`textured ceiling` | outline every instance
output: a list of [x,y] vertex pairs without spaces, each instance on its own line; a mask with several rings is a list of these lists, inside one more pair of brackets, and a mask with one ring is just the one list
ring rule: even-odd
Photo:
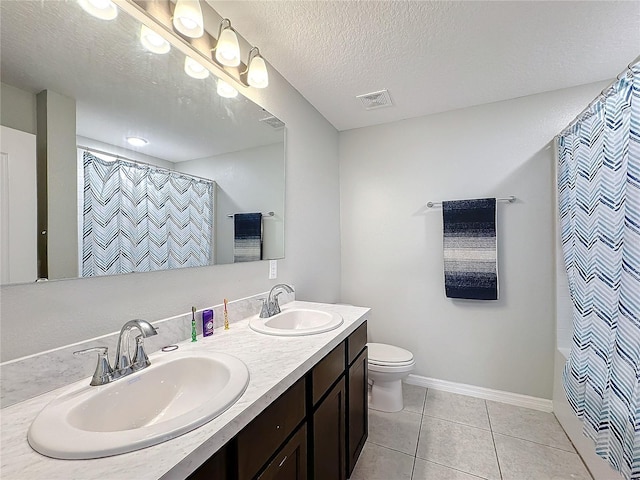
[[[529,95],[613,78],[640,54],[640,2],[582,1],[441,1],[208,1],[221,15],[230,18],[237,29],[249,42],[259,46],[266,59],[339,130],[344,130]],[[395,106],[366,112],[354,96],[385,88],[389,90]]]

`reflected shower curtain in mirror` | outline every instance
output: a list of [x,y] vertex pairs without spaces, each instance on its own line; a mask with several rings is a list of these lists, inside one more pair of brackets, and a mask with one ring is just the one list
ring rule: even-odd
[[123,160],[105,161],[86,151],[83,154],[84,184],[84,197],[82,243],[82,277],[152,271],[186,267],[211,265],[213,241],[213,202],[214,182],[167,170]]
[[636,65],[579,119],[559,136],[558,148],[559,160],[558,180],[560,217],[563,251],[573,308],[573,335],[571,353],[564,372],[565,391],[572,408],[583,421],[584,433],[595,442],[596,452],[627,478],[640,479],[640,157],[640,63]]

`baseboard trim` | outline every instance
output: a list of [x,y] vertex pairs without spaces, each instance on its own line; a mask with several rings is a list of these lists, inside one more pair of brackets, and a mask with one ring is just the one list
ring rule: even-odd
[[537,410],[547,412],[553,412],[553,404],[552,400],[503,391],[496,390],[465,384],[458,383],[436,379],[410,374],[405,380],[406,383],[427,388],[470,396],[478,398]]

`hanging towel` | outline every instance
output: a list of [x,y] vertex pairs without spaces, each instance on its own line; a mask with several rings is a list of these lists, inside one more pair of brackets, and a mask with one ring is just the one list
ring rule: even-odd
[[244,262],[261,260],[262,254],[262,213],[242,213],[234,215],[234,262]]
[[498,292],[496,226],[496,198],[470,200],[452,201],[443,201],[444,259],[445,290],[447,298],[456,298],[486,300],[498,300]]

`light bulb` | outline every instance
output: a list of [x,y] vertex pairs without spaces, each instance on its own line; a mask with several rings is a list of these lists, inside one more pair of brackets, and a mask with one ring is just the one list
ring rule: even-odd
[[269,82],[268,73],[264,59],[259,55],[257,55],[250,60],[250,64],[248,70],[247,76],[247,80],[250,86],[257,88],[266,88]]
[[200,79],[204,79],[208,77],[210,72],[203,66],[198,62],[190,57],[185,57],[185,62],[184,69],[187,74],[193,78]]
[[140,40],[143,46],[148,50],[153,53],[160,54],[164,54],[170,52],[170,44],[163,38],[158,34],[143,24],[140,31]]
[[204,33],[204,23],[201,6],[199,0],[177,0],[173,14],[173,26],[182,34],[191,38],[200,38]]
[[104,20],[112,20],[116,18],[118,11],[116,5],[110,0],[78,0],[78,3],[86,12],[95,17]]
[[226,66],[235,67],[240,64],[240,52],[238,40],[236,33],[229,27],[222,30],[216,45],[216,60],[221,64]]
[[136,147],[141,147],[146,145],[149,143],[146,139],[139,137],[127,137],[126,139],[129,144]]
[[227,98],[234,98],[238,96],[238,91],[233,87],[224,81],[218,78],[217,85],[217,94],[222,97]]

